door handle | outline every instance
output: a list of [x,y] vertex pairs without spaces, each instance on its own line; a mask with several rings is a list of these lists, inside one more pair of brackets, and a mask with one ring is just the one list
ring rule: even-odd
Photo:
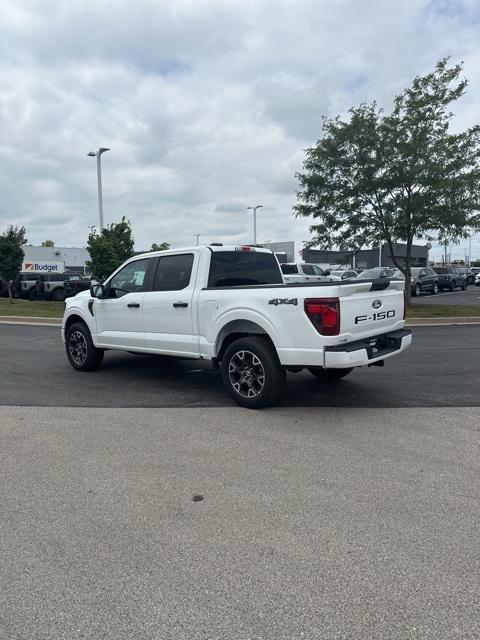
[[175,302],[177,303],[173,303],[173,307],[177,308],[181,307],[183,308],[188,307],[188,303],[184,302]]
[[140,304],[138,303],[130,303],[126,306],[128,306],[128,308],[139,308],[140,306]]

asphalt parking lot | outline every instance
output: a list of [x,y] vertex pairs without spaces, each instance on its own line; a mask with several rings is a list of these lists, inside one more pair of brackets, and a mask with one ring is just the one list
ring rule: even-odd
[[465,291],[458,289],[453,292],[447,291],[442,291],[435,295],[425,293],[418,297],[412,297],[412,303],[415,304],[465,304],[469,305],[480,304],[480,287],[473,285],[469,285]]
[[[57,328],[16,325],[0,325],[0,353],[2,357],[2,377],[0,405],[122,407],[204,407],[235,406],[224,391],[218,371],[212,370],[208,364],[197,361],[183,361],[160,357],[108,352],[100,371],[85,374],[74,371],[67,361]],[[377,367],[358,369],[336,385],[321,384],[307,372],[289,374],[287,395],[282,401],[283,406],[391,407],[432,406],[476,406],[480,404],[480,326],[415,327],[413,346],[402,354],[387,361],[384,368]]]
[[57,328],[0,324],[0,558],[0,638],[8,640],[350,640],[477,640],[480,635],[480,445],[480,326],[420,327],[414,330],[414,346],[382,369],[358,370],[333,388],[320,384],[308,374],[291,374],[288,394],[281,406],[257,412],[237,408],[224,394],[218,374],[199,363],[108,353],[104,368],[93,374],[77,374],[66,362]]

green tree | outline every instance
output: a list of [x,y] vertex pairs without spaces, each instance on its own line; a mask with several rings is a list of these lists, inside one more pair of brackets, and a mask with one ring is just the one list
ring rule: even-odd
[[152,244],[151,247],[150,251],[164,251],[170,249],[170,244],[166,242],[163,242],[159,244],[155,243]]
[[123,216],[121,222],[112,224],[103,229],[102,234],[90,234],[88,240],[87,247],[91,260],[86,262],[92,273],[95,278],[102,282],[126,260],[133,255],[134,241],[130,223]]
[[42,248],[43,247],[53,247],[55,246],[55,242],[52,240],[46,240],[41,243]]
[[15,240],[20,246],[27,244],[28,241],[26,237],[25,238],[26,231],[24,226],[19,227],[17,226],[10,225],[7,230],[7,236]]
[[406,257],[404,261],[393,258],[396,265],[405,275],[407,292],[410,293],[411,248],[415,238],[431,238],[431,231],[437,231],[439,239],[465,237],[468,225],[477,227],[480,196],[480,127],[476,126],[459,133],[450,133],[452,114],[448,108],[466,92],[467,80],[459,79],[463,65],[449,66],[448,59],[441,59],[431,74],[415,77],[411,86],[395,99],[393,112],[387,116],[374,104],[363,104],[350,110],[349,120],[323,118],[323,138],[307,151],[302,173],[297,174],[301,186],[294,212],[296,216],[312,217],[314,221],[311,230],[313,237],[307,246],[342,244],[352,250],[385,241],[394,257],[393,242],[400,241],[406,243]]
[[22,237],[18,235],[18,229],[11,227],[5,233],[0,236],[0,278],[6,282],[10,301],[13,305],[13,299],[11,285],[11,280],[16,280],[19,276],[24,256],[24,252],[21,246]]

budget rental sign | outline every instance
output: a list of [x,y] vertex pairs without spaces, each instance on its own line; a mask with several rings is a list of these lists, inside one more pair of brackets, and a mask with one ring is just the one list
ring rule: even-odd
[[22,265],[22,272],[41,273],[49,273],[53,272],[64,273],[65,265],[64,261],[25,261]]

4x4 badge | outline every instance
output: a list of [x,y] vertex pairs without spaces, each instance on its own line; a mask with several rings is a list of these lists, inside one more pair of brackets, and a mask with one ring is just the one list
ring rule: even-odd
[[268,304],[276,306],[285,304],[290,305],[298,305],[298,300],[295,298],[288,299],[286,298],[282,299],[276,298],[278,299],[273,299],[268,302]]

